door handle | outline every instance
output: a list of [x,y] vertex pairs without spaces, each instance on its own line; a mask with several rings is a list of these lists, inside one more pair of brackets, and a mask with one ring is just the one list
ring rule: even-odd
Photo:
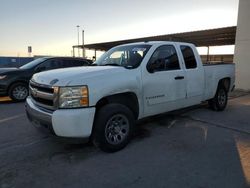
[[175,80],[180,80],[184,79],[184,76],[177,76],[176,75]]

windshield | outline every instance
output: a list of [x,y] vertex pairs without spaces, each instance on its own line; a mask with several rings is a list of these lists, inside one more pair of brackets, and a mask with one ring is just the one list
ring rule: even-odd
[[143,59],[147,53],[151,46],[152,45],[128,45],[126,46],[121,46],[115,47],[111,49],[102,55],[94,64],[94,65],[101,66],[109,65],[114,66],[122,66],[126,68],[132,69],[138,67],[141,63]]
[[37,59],[36,59],[20,67],[20,69],[28,69],[32,68],[36,66],[47,59],[49,58],[39,58]]

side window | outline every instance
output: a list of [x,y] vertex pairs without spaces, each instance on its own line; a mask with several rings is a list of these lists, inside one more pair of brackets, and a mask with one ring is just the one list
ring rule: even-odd
[[65,68],[68,67],[74,67],[88,65],[88,63],[84,61],[76,60],[67,59],[63,60],[63,63]]
[[88,65],[88,62],[79,60],[73,60],[72,62],[72,66],[84,66]]
[[181,47],[181,51],[184,59],[185,65],[187,69],[193,69],[197,67],[197,63],[195,57],[195,56],[191,47],[187,46],[181,46],[180,49]]
[[43,63],[42,63],[36,68],[39,72],[49,70],[60,68],[64,67],[63,66],[63,62],[61,60],[57,59],[50,59],[48,60]]
[[78,61],[80,67],[81,66],[88,66],[90,64],[88,62],[83,60],[84,61]]
[[176,70],[180,69],[180,67],[177,54],[174,46],[170,45],[165,45],[156,49],[149,61],[147,66],[147,70],[151,73],[161,71],[165,71]]
[[73,66],[73,62],[69,59],[63,59],[63,64],[64,68],[71,67]]

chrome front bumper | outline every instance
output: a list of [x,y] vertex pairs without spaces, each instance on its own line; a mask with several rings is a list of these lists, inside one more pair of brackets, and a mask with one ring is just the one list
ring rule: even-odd
[[29,96],[26,100],[26,102],[25,107],[27,116],[30,121],[35,127],[43,129],[44,128],[45,128],[51,132],[52,133],[54,134],[54,131],[52,125],[52,113],[47,112],[42,110],[35,105],[30,97]]
[[41,128],[45,127],[58,136],[62,137],[81,138],[88,138],[91,134],[94,121],[95,111],[94,107],[75,109],[59,109],[51,112],[47,110],[37,106],[34,104],[31,97],[26,98],[26,112],[29,119],[35,127]]

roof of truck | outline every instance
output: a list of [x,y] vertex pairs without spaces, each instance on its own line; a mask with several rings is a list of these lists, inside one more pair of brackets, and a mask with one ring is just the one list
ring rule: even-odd
[[195,45],[191,43],[181,42],[167,41],[146,41],[144,42],[136,42],[124,44],[118,45],[119,46],[135,45],[141,45],[145,44],[152,45],[165,43],[168,44],[176,44],[174,43],[181,44],[187,44],[191,45],[189,44]]

